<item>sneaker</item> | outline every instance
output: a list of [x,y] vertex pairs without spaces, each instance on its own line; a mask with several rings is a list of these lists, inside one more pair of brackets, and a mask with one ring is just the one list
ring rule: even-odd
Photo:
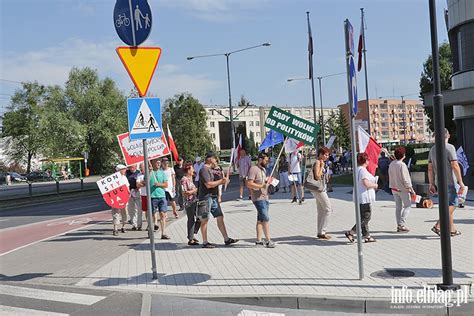
[[227,246],[232,244],[235,243],[236,243],[240,240],[236,239],[229,238],[225,241],[225,245]]
[[125,228],[121,228],[121,232],[124,233],[128,232],[126,231]]
[[134,231],[138,230],[137,229],[137,227],[133,226],[131,230]]
[[157,226],[159,225],[154,225],[154,231],[157,231],[159,227]]
[[399,232],[406,233],[410,231],[406,226],[400,225],[402,226],[398,226],[397,228],[397,232]]
[[168,240],[171,238],[167,235],[162,235],[161,238],[163,240]]
[[113,230],[113,234],[114,236],[118,236],[119,234],[117,230]]
[[241,195],[240,197],[235,200],[237,201],[241,201],[243,199]]
[[330,240],[331,238],[331,236],[327,234],[318,234],[317,237],[319,239],[326,240]]
[[215,248],[215,244],[214,244],[207,242],[208,243],[204,243],[202,247],[202,248],[206,248],[211,249]]
[[265,242],[265,247],[268,248],[274,248],[276,247],[276,243],[270,240],[269,240]]
[[291,202],[292,203],[296,203],[297,202],[297,198],[295,197],[294,197]]
[[305,200],[304,196],[301,200],[301,202],[304,202]]
[[264,242],[262,241],[256,241],[255,244],[257,246],[264,246]]
[[248,199],[251,200],[251,196],[248,196]]
[[140,225],[138,228],[137,226],[137,231],[142,231],[142,227]]

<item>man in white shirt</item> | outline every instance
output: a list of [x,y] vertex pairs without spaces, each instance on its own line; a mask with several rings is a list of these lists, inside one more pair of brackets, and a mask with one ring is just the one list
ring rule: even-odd
[[[287,159],[289,167],[289,174],[290,184],[292,196],[292,203],[297,203],[298,197],[300,205],[304,200],[304,190],[302,184],[301,169],[300,165],[302,158],[302,154],[297,151],[290,153]],[[299,196],[297,190],[301,191]]]

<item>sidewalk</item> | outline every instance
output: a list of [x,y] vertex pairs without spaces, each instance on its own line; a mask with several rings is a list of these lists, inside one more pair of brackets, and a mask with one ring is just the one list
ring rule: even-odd
[[[370,225],[371,235],[377,239],[376,243],[363,244],[365,280],[358,280],[357,244],[347,244],[344,232],[352,227],[355,221],[354,206],[350,187],[338,187],[330,196],[334,212],[329,220],[328,231],[334,237],[328,241],[315,240],[316,207],[314,198],[308,192],[303,205],[290,204],[289,194],[278,193],[272,196],[270,210],[272,235],[278,246],[274,249],[258,248],[254,246],[256,213],[254,206],[250,201],[233,201],[222,203],[229,235],[242,241],[226,248],[213,219],[209,225],[209,240],[220,245],[215,249],[206,249],[187,246],[186,233],[186,216],[181,218],[170,226],[168,232],[172,239],[168,241],[156,240],[156,251],[158,280],[152,280],[149,242],[129,245],[130,250],[80,281],[77,286],[108,287],[196,297],[225,297],[227,301],[241,297],[252,299],[264,297],[273,297],[284,303],[286,298],[291,306],[291,298],[299,297],[298,308],[319,304],[328,304],[328,300],[335,299],[340,311],[351,307],[367,309],[390,309],[391,287],[419,289],[426,285],[433,285],[442,282],[440,246],[440,239],[430,231],[438,216],[438,209],[412,209],[407,225],[412,230],[406,234],[395,234],[394,203],[391,196],[381,191],[377,195],[378,200],[374,206]],[[462,235],[451,239],[454,282],[471,287],[474,273],[472,266],[474,261],[473,246],[474,203],[468,202],[464,209],[456,209],[455,222]],[[379,277],[386,269],[399,269],[413,271],[415,276],[402,278]],[[472,301],[472,291],[468,298]],[[300,298],[309,298],[306,302]]]

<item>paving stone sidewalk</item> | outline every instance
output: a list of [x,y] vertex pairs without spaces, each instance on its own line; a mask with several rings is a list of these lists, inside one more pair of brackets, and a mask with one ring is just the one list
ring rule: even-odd
[[[168,232],[171,240],[156,240],[156,252],[158,279],[152,281],[149,241],[129,245],[130,250],[80,281],[79,286],[107,287],[183,295],[218,296],[230,297],[243,296],[277,296],[281,297],[310,296],[345,298],[390,298],[392,286],[399,288],[405,286],[418,289],[426,285],[433,285],[442,281],[440,246],[440,239],[430,231],[438,217],[438,209],[412,209],[407,225],[411,231],[405,234],[395,232],[396,224],[392,197],[379,190],[369,226],[372,236],[378,240],[374,243],[363,244],[365,279],[358,280],[357,245],[348,243],[343,233],[355,223],[354,206],[349,187],[337,187],[330,195],[333,213],[329,220],[328,230],[333,238],[327,242],[316,239],[316,206],[311,194],[307,193],[305,202],[301,205],[291,204],[288,194],[278,193],[272,196],[270,208],[272,238],[278,245],[273,249],[254,246],[255,234],[256,210],[250,201],[233,201],[222,203],[229,236],[240,239],[240,243],[225,247],[214,219],[209,222],[209,240],[220,244],[215,250],[188,246],[186,238],[186,216],[182,217],[170,226]],[[473,264],[474,202],[468,202],[465,208],[455,210],[455,224],[462,235],[452,238],[453,275],[455,283],[471,286],[474,273]],[[403,269],[416,273],[412,278],[379,278],[375,274],[386,269]]]

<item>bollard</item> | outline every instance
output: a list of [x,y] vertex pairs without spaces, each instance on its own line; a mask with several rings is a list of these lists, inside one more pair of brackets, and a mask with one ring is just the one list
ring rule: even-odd
[[59,195],[59,191],[60,193],[59,188],[59,182],[56,178],[55,182],[56,180],[56,190],[58,195]]
[[82,178],[80,179],[81,183],[81,192],[85,191],[84,190],[84,179]]
[[29,195],[31,198],[33,194],[32,193],[32,182],[28,182],[29,190]]

